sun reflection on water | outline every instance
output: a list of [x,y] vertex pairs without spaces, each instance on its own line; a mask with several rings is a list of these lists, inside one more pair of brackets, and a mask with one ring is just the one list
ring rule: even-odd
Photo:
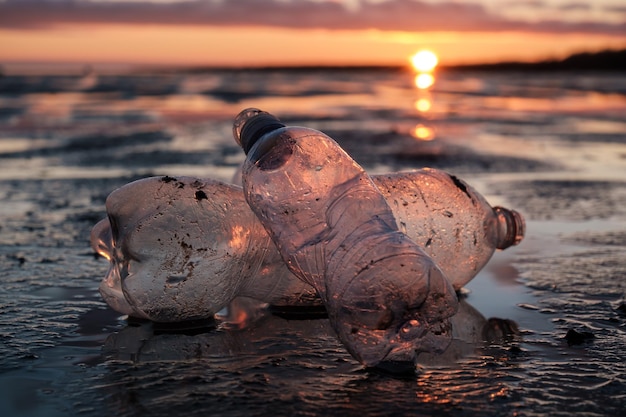
[[434,129],[423,122],[429,118],[433,103],[432,96],[430,91],[435,83],[434,71],[438,63],[438,58],[434,52],[427,50],[422,50],[410,57],[411,63],[416,72],[414,78],[414,84],[417,89],[418,96],[414,104],[414,108],[419,114],[421,122],[411,129],[410,134],[416,139],[422,141],[431,141],[435,139],[436,135]]
[[435,138],[435,134],[434,130],[430,127],[426,126],[422,124],[417,124],[419,125],[416,125],[412,132],[412,136],[416,138],[417,139],[425,141],[430,141],[434,139]]
[[433,86],[435,82],[435,79],[433,75],[429,73],[420,73],[415,76],[415,84],[417,88],[424,90],[429,88]]
[[415,108],[418,112],[423,113],[425,113],[432,109],[432,101],[430,97],[419,97],[415,102]]

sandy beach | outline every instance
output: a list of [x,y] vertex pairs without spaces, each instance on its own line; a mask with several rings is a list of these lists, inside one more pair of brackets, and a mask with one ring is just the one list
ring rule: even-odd
[[[270,415],[368,415],[617,416],[626,408],[626,110],[626,77],[616,73],[441,72],[432,90],[416,90],[409,71],[333,71],[297,72],[255,71],[68,76],[5,76],[0,78],[0,412],[4,416],[70,415],[158,416],[167,414],[243,416]],[[457,327],[481,333],[479,340],[461,336],[442,357],[425,357],[415,376],[399,378],[363,369],[340,345],[325,319],[290,320],[263,310],[245,327],[168,328],[124,317],[107,307],[97,291],[109,263],[89,247],[90,229],[105,216],[104,201],[111,191],[135,179],[160,175],[185,175],[229,181],[245,157],[231,135],[232,119],[241,109],[252,106],[271,111],[287,123],[320,129],[332,137],[371,174],[432,167],[447,170],[475,187],[491,204],[515,208],[526,217],[526,237],[520,245],[498,253],[466,288]]]

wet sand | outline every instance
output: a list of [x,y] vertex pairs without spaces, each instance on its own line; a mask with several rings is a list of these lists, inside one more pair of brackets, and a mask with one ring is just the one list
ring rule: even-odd
[[[187,95],[171,94],[172,79],[150,84],[152,90],[122,97],[113,92],[3,92],[0,103],[0,220],[0,414],[16,416],[52,415],[166,415],[173,411],[190,415],[385,415],[389,413],[420,415],[619,415],[626,407],[626,256],[626,96],[606,88],[606,77],[587,76],[563,82],[557,75],[536,79],[486,79],[480,74],[444,77],[432,94],[433,109],[425,116],[410,107],[420,95],[397,80],[398,74],[356,74],[355,79],[316,80],[328,92],[307,95],[302,90],[285,97],[239,95],[230,101],[209,92]],[[108,267],[89,247],[89,231],[104,214],[104,200],[110,191],[130,181],[150,175],[191,175],[229,180],[244,157],[230,136],[231,117],[248,105],[264,106],[289,122],[321,129],[335,138],[368,171],[376,173],[430,166],[448,170],[474,186],[492,203],[514,208],[527,218],[527,236],[520,246],[498,253],[468,286],[458,327],[467,330],[442,357],[423,357],[421,369],[415,376],[399,378],[362,369],[341,347],[325,320],[289,320],[262,310],[249,326],[190,329],[161,328],[150,323],[130,321],[108,308],[96,290]],[[410,134],[416,123],[435,131],[434,141],[417,140]],[[347,84],[340,96],[330,94],[340,81]],[[237,80],[227,80],[231,92],[239,92]],[[374,78],[382,90],[365,90]],[[615,77],[614,85],[624,85],[626,79]],[[264,77],[250,74],[254,83]]]

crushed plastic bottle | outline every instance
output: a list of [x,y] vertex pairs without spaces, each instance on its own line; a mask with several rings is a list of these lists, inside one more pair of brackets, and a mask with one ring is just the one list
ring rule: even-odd
[[[279,311],[307,311],[323,306],[313,287],[296,278],[287,268],[263,227],[247,205],[241,187],[209,179],[164,176],[146,178],[128,184],[111,193],[106,202],[108,218],[98,223],[91,232],[92,248],[110,261],[110,267],[100,286],[101,295],[113,309],[121,313],[162,322],[208,319],[238,296],[250,297],[273,305]],[[469,185],[445,172],[433,168],[414,171],[371,176],[374,182],[385,197],[393,212],[400,230],[424,248],[425,252],[434,259],[457,291],[471,280],[489,260],[496,248],[504,249],[521,241],[524,231],[524,221],[517,212],[500,207],[491,208],[484,198]]]
[[292,273],[316,289],[326,308],[330,322],[339,339],[353,357],[366,366],[412,367],[419,352],[443,352],[451,340],[450,317],[457,311],[458,302],[454,289],[432,259],[414,242],[398,229],[392,210],[368,174],[331,138],[316,130],[298,127],[287,127],[272,115],[255,109],[246,109],[236,117],[234,130],[236,139],[247,155],[242,171],[243,188],[246,200],[269,234]]
[[99,253],[110,261],[109,271],[100,285],[100,292],[111,307],[122,313],[159,322],[175,322],[211,318],[237,296],[268,297],[263,291],[279,291],[280,287],[276,281],[266,288],[254,285],[251,277],[261,274],[265,264],[280,265],[281,261],[276,251],[268,252],[272,242],[247,205],[239,187],[208,179],[163,176],[147,178],[131,183],[112,192],[106,202],[108,217],[93,228],[91,235],[91,245]]
[[[400,230],[425,249],[426,253],[434,259],[457,291],[473,279],[491,258],[496,249],[503,250],[519,244],[523,239],[525,231],[525,222],[523,216],[516,211],[499,206],[492,207],[483,196],[463,180],[447,172],[431,168],[417,170],[371,175],[372,179],[385,198],[393,212]],[[241,170],[237,170],[232,182],[241,186]]]

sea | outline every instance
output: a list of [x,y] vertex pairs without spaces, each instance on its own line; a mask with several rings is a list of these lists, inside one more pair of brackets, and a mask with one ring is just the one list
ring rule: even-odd
[[[99,71],[92,68],[67,73],[4,73],[0,78],[0,416],[337,416],[619,416],[626,408],[626,75],[622,72],[436,70],[428,82],[407,68],[148,69]],[[430,167],[445,170],[469,183],[491,203],[520,211],[526,220],[526,235],[520,245],[498,252],[461,293],[462,326],[481,328],[491,323],[490,336],[455,341],[445,353],[422,358],[414,373],[399,375],[364,368],[347,353],[324,317],[295,317],[263,309],[244,323],[217,322],[197,327],[159,325],[130,318],[110,309],[97,290],[108,269],[108,261],[96,255],[89,245],[90,230],[105,214],[104,199],[115,189],[137,179],[159,175],[185,175],[231,181],[245,157],[232,135],[233,117],[249,106],[270,112],[288,124],[317,128],[333,138],[372,175]]]

